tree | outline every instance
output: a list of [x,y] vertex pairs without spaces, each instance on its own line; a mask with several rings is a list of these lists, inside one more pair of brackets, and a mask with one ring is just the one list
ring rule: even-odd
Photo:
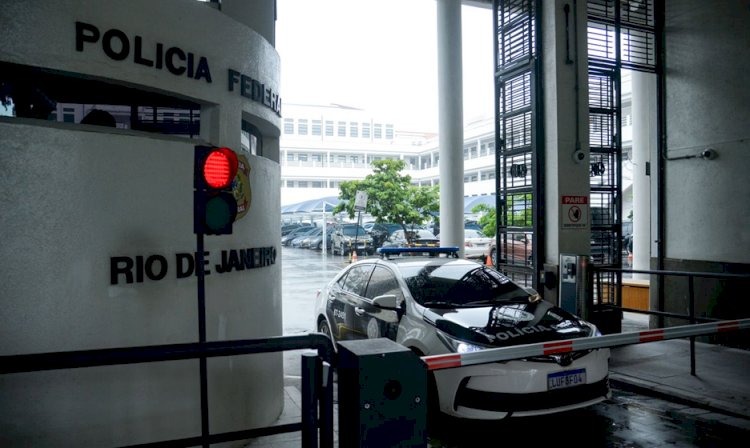
[[484,212],[484,214],[479,218],[478,223],[481,227],[484,234],[489,237],[494,237],[496,233],[496,208],[485,204],[478,204],[472,208],[472,213],[480,213]]
[[407,230],[407,226],[421,225],[432,217],[439,209],[439,195],[437,186],[429,187],[412,185],[410,176],[400,174],[406,164],[401,160],[380,160],[372,162],[373,173],[366,176],[364,180],[356,181],[348,181],[340,183],[339,203],[334,209],[333,213],[346,212],[351,220],[355,215],[354,204],[357,190],[367,192],[368,198],[366,210],[373,216],[378,223],[388,222],[400,224],[404,231],[408,241],[411,242],[410,234]]

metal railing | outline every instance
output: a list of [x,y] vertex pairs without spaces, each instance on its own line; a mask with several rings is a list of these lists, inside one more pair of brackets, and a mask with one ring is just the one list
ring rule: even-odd
[[[593,284],[591,288],[592,293],[590,297],[592,301],[594,297],[603,297],[604,283],[601,278],[603,272],[608,272],[632,274],[646,274],[658,276],[662,282],[665,276],[680,277],[688,277],[688,313],[681,313],[667,312],[662,309],[654,310],[646,310],[627,308],[622,307],[621,304],[600,303],[601,306],[628,312],[638,313],[659,316],[660,318],[667,317],[687,320],[690,324],[722,321],[724,319],[700,316],[696,316],[695,303],[695,278],[731,279],[738,280],[750,280],[750,274],[738,274],[660,270],[638,270],[593,266]],[[695,376],[695,336],[690,336],[690,353],[691,375]],[[617,288],[621,290],[622,282],[622,275],[617,275]],[[621,298],[621,293],[616,296]],[[661,309],[663,304],[658,304]]]
[[[301,395],[303,411],[301,422],[215,434],[208,433],[200,436],[154,442],[131,446],[146,447],[178,447],[202,445],[206,448],[210,444],[261,437],[275,434],[302,431],[302,447],[316,448],[320,439],[320,447],[333,448],[333,372],[330,367],[334,362],[335,352],[331,339],[320,332],[297,336],[284,336],[258,339],[146,346],[119,348],[0,356],[0,374],[5,374],[51,370],[170,361],[253,354],[305,349],[317,349],[318,353],[303,353]],[[201,417],[207,415],[207,406],[201,405]]]

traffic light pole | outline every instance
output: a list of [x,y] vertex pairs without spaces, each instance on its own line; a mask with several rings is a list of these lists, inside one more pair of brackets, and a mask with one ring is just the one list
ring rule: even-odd
[[[199,343],[203,345],[206,341],[206,321],[205,304],[204,241],[204,236],[203,232],[196,232],[196,270],[198,279],[197,284],[199,332]],[[201,410],[201,436],[203,440],[202,447],[208,448],[209,424],[208,394],[207,387],[207,360],[205,356],[199,357],[200,367],[200,388]]]

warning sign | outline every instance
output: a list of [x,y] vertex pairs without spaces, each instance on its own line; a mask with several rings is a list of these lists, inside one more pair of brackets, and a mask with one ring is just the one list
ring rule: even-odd
[[588,196],[561,196],[561,207],[560,211],[561,221],[561,229],[565,229],[569,230],[574,229],[587,229],[589,225],[589,211]]

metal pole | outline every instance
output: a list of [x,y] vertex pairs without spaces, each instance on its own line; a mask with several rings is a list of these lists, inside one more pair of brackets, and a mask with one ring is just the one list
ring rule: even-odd
[[302,448],[317,448],[317,417],[316,396],[316,375],[317,365],[320,361],[316,353],[308,352],[302,354],[301,373],[302,380],[301,385],[302,417]]
[[355,236],[354,245],[352,249],[352,253],[356,251],[358,238],[358,230],[360,226],[361,216],[361,209],[358,213],[357,224],[355,228]]
[[[196,244],[197,248],[196,261],[196,270],[198,277],[197,287],[198,303],[199,337],[199,344],[204,344],[206,340],[205,289],[204,256],[204,235],[201,231],[196,234]],[[200,389],[201,411],[201,427],[202,447],[208,448],[209,424],[208,394],[207,389],[207,360],[205,356],[201,356],[199,360],[200,366]]]
[[[689,307],[690,323],[691,325],[696,323],[695,317],[694,290],[694,278],[691,274],[688,278],[689,280]],[[690,336],[690,353],[691,375],[696,377],[695,366],[695,336]]]
[[319,363],[322,371],[320,377],[323,382],[321,389],[319,404],[320,426],[320,438],[321,448],[333,448],[334,440],[334,433],[333,429],[334,425],[333,398],[333,368],[327,361]]

